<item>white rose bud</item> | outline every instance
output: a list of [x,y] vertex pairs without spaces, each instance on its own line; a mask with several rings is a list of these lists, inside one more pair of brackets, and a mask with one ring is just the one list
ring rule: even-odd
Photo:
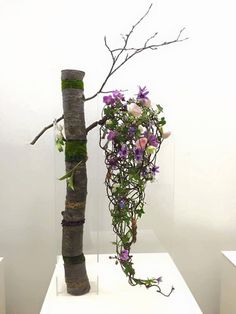
[[120,184],[116,183],[114,183],[112,187],[112,191],[114,194],[117,190],[118,187],[119,189]]
[[112,120],[110,119],[109,119],[106,121],[106,125],[111,125],[112,124]]
[[167,139],[171,134],[171,132],[169,131],[165,132],[162,133],[162,138],[165,139]]
[[138,129],[142,134],[144,131],[144,127],[141,125],[140,126],[139,124]]

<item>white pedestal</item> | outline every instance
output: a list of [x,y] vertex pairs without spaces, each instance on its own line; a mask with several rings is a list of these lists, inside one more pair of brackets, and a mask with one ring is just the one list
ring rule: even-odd
[[184,314],[203,314],[186,284],[168,253],[146,253],[144,254],[133,254],[133,260],[136,271],[136,276],[144,278],[162,276],[163,280],[162,287],[164,292],[169,292],[173,284],[175,291],[167,298],[157,293],[155,288],[148,289],[139,286],[133,287],[128,284],[127,279],[121,270],[119,265],[115,265],[114,260],[109,259],[109,254],[99,255],[99,263],[97,263],[97,255],[86,255],[86,263],[91,285],[91,292],[82,296],[72,296],[67,294],[64,282],[64,276],[62,259],[60,257],[57,264],[47,293],[40,314],[70,314],[86,312],[86,313],[107,314],[119,314],[134,313],[139,314],[143,313],[152,314],[175,314],[179,313]]
[[235,314],[236,312],[236,251],[222,251],[221,280],[221,288],[220,309],[220,314]]
[[4,270],[4,262],[2,257],[0,257],[0,314],[4,314],[6,313],[5,310],[5,287]]

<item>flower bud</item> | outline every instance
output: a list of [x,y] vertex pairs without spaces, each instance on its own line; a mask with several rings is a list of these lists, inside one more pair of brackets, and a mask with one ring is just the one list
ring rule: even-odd
[[162,133],[162,138],[165,139],[167,139],[171,134],[171,132],[169,131],[165,132]]
[[147,154],[151,154],[150,155],[154,153],[155,153],[156,149],[156,147],[155,146],[151,146],[151,145],[147,147],[146,150]]
[[106,121],[106,125],[111,125],[112,124],[112,120],[110,119],[109,119]]
[[136,117],[140,117],[141,116],[143,112],[141,108],[141,107],[134,103],[130,103],[132,104],[129,104],[127,110],[128,108],[128,112],[132,114],[132,115]]

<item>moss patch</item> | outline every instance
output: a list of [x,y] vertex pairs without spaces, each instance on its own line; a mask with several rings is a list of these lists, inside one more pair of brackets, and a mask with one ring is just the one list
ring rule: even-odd
[[61,82],[61,86],[62,90],[66,89],[67,88],[71,88],[84,90],[84,84],[82,80],[62,80]]
[[87,141],[85,140],[74,140],[72,141],[66,141],[65,148],[65,161],[69,162],[76,161],[76,162],[85,161],[87,158]]

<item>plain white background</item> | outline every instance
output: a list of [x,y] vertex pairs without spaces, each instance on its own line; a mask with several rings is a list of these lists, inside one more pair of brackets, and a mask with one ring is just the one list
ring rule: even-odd
[[[163,246],[171,255],[205,314],[219,314],[220,284],[220,250],[235,250],[236,216],[235,173],[236,169],[235,82],[236,63],[235,28],[235,2],[229,0],[223,1],[160,0],[153,1],[154,5],[148,17],[137,30],[132,43],[136,46],[155,32],[159,32],[158,41],[175,39],[181,27],[186,27],[185,35],[191,37],[188,41],[170,46],[154,52],[147,52],[133,60],[110,80],[107,89],[121,88],[136,91],[137,85],[147,85],[152,99],[165,107],[165,114],[173,135],[163,148],[161,160],[161,182],[151,187],[148,192],[151,214],[144,217],[145,225],[154,231]],[[54,152],[53,134],[50,130],[33,148],[28,144],[39,130],[61,114],[60,70],[67,68],[85,70],[86,97],[97,90],[109,68],[110,62],[109,55],[104,46],[103,37],[105,33],[113,46],[119,46],[121,42],[120,34],[128,31],[149,6],[149,1],[123,1],[35,0],[0,0],[0,87],[0,136],[1,146],[0,163],[1,167],[0,230],[0,255],[5,256],[7,304],[8,314],[29,314],[38,313],[43,300],[55,261],[57,243],[57,205],[59,201],[55,199],[55,159],[57,172],[63,171],[63,165]],[[91,233],[101,227],[105,230],[110,229],[108,216],[102,219],[96,210],[98,201],[102,204],[106,204],[103,183],[102,153],[97,147],[97,132],[89,135],[89,191],[95,191],[88,199],[88,219],[85,242],[92,251]],[[86,104],[86,123],[92,122],[100,117],[101,103],[98,99]],[[139,250],[147,250],[145,239]],[[161,198],[156,198],[156,191],[159,187]]]

